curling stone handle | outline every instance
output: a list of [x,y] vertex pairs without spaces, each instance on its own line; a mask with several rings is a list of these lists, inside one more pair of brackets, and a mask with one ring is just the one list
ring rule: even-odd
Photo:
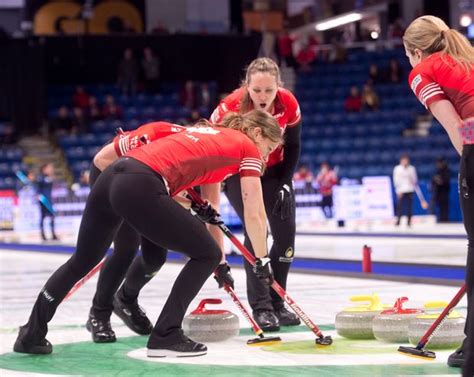
[[353,296],[349,299],[354,302],[369,302],[366,306],[368,310],[374,311],[383,309],[383,305],[381,304],[379,296],[377,294],[374,294],[370,295],[363,295]]
[[193,314],[199,314],[206,313],[207,311],[206,304],[222,304],[222,300],[220,299],[213,299],[208,298],[208,299],[202,299],[198,306],[192,313]]
[[427,309],[440,309],[445,308],[448,304],[447,302],[443,301],[429,301],[424,304],[424,307]]
[[394,305],[394,311],[402,313],[404,310],[403,305],[407,300],[408,302],[408,297],[398,297]]

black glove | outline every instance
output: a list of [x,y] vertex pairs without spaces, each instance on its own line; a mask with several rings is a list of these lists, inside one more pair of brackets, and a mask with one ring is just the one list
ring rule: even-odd
[[192,201],[191,208],[192,211],[202,222],[207,223],[214,225],[218,225],[223,224],[223,222],[220,217],[220,214],[207,202],[204,204],[198,204]]
[[266,257],[262,258],[257,258],[254,266],[253,269],[254,272],[261,281],[269,285],[271,285],[272,284],[274,279],[270,264],[270,258]]
[[218,284],[218,287],[221,288],[226,284],[230,286],[233,290],[234,288],[234,280],[232,276],[230,271],[230,267],[227,262],[222,263],[224,264],[219,264],[219,266],[215,269],[214,273],[214,277]]
[[280,216],[281,220],[285,220],[291,216],[293,212],[293,201],[294,203],[293,193],[289,184],[286,183],[281,185],[277,192],[277,198],[274,206],[272,212],[272,214],[276,216]]

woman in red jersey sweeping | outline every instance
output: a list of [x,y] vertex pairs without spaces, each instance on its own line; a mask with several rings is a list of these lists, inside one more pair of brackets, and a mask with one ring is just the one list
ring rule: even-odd
[[454,29],[450,29],[441,19],[433,16],[422,16],[413,21],[406,30],[403,39],[406,54],[413,68],[409,76],[409,84],[420,101],[444,127],[453,145],[461,156],[459,180],[460,200],[464,223],[468,237],[468,251],[466,277],[468,308],[465,332],[466,338],[462,347],[449,357],[447,365],[461,367],[463,364],[463,377],[474,377],[474,346],[473,342],[474,308],[473,288],[474,284],[474,49],[466,38]]
[[275,119],[264,111],[256,110],[244,115],[233,114],[224,119],[222,127],[191,127],[182,132],[157,140],[128,152],[127,157],[121,157],[102,172],[93,187],[87,201],[80,227],[75,254],[51,276],[39,294],[27,324],[21,327],[14,348],[15,352],[35,354],[50,354],[53,346],[46,339],[48,323],[53,317],[56,309],[73,285],[93,268],[104,256],[122,222],[125,221],[144,237],[157,245],[183,253],[189,258],[176,280],[148,341],[147,352],[148,357],[183,356],[199,356],[207,353],[207,347],[188,338],[183,334],[181,326],[186,310],[205,282],[221,261],[222,255],[220,247],[201,222],[172,198],[181,191],[201,184],[215,184],[218,192],[220,182],[229,176],[239,173],[241,181],[243,203],[247,230],[258,260],[254,273],[263,280],[271,280],[266,241],[267,228],[260,178],[265,160],[281,141],[281,131]]

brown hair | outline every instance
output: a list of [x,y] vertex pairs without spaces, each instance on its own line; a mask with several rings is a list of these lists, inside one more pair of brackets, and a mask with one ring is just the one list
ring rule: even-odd
[[[246,69],[245,78],[240,86],[247,87],[249,84],[251,79],[251,75],[260,72],[264,73],[268,73],[275,76],[276,81],[278,86],[282,86],[280,71],[278,66],[276,62],[269,58],[264,57],[253,60]],[[251,99],[247,91],[245,91],[241,101],[240,113],[245,113],[249,111]]]
[[474,62],[474,50],[467,38],[457,31],[448,27],[445,22],[437,17],[428,15],[422,16],[416,19],[409,25],[404,34],[403,41],[406,49],[413,55],[416,48],[420,50],[427,55],[439,52],[450,55],[453,60],[458,64],[462,65],[468,72],[473,68]]

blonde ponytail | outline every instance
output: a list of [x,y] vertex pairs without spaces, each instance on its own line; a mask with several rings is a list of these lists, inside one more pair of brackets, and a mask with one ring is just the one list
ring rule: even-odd
[[474,61],[474,49],[468,40],[462,34],[455,30],[448,27],[445,22],[437,17],[428,15],[422,16],[416,19],[409,25],[404,34],[403,41],[406,49],[413,55],[416,48],[420,50],[425,54],[428,55],[438,52],[449,55],[456,63],[462,65],[468,73],[473,69]]

